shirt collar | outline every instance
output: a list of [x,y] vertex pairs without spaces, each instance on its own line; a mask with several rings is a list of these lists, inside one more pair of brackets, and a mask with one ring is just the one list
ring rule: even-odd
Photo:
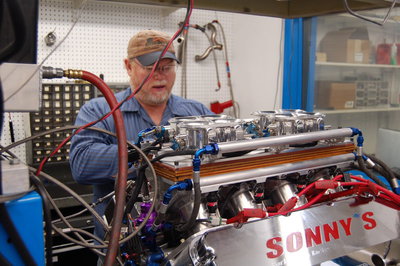
[[181,104],[183,103],[181,98],[172,94],[171,95],[168,101],[167,108],[173,115],[173,117],[178,117],[187,116],[187,114],[188,113],[184,112],[184,108],[182,108]]
[[[130,99],[121,106],[120,109],[123,112],[138,112],[141,107],[139,103],[135,97],[134,97]],[[118,102],[122,101],[124,99],[129,96],[132,92],[131,93],[131,88],[127,88],[120,96],[122,97],[117,97]]]

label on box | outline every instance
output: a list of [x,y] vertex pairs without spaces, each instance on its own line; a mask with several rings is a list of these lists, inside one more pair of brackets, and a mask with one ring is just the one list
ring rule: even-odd
[[354,101],[346,101],[344,107],[345,108],[354,108]]
[[363,53],[361,52],[356,52],[354,55],[354,61],[357,62],[363,62]]

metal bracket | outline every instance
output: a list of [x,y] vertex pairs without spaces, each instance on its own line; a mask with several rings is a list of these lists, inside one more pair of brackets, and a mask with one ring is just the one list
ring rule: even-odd
[[216,36],[217,34],[215,26],[211,23],[209,23],[206,25],[207,29],[211,30],[212,34],[211,33],[210,43],[211,45],[206,49],[202,55],[196,55],[195,57],[195,61],[200,61],[206,59],[212,50],[216,49],[218,50],[222,50],[222,44],[218,43],[216,40]]

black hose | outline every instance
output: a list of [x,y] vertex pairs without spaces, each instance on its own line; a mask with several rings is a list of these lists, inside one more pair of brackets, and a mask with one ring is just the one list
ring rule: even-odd
[[128,215],[131,211],[134,205],[137,201],[138,196],[140,192],[140,190],[143,185],[145,178],[145,169],[140,168],[139,171],[138,175],[135,181],[135,186],[131,196],[129,199],[129,200],[126,205],[125,211],[125,215]]
[[180,232],[184,232],[190,229],[195,225],[198,214],[200,208],[201,202],[201,194],[200,183],[198,182],[193,182],[194,186],[194,202],[192,212],[190,217],[187,223],[183,225],[179,226],[176,227],[176,230]]
[[[383,170],[382,172],[386,173],[386,175],[383,175],[387,180],[391,186],[393,190],[394,190],[399,187],[396,176],[394,173],[387,164],[373,155],[367,155],[374,163],[380,166]],[[378,166],[377,168],[379,168]]]
[[375,165],[373,167],[374,170],[384,177],[389,181],[389,174],[385,169],[375,162],[374,161]]
[[[357,156],[357,161],[361,171],[363,172],[369,177],[376,183],[381,186],[385,188],[387,188],[386,184],[383,183],[379,178],[375,176],[371,170],[367,169],[366,164],[365,166],[364,158],[363,160],[362,156]],[[389,187],[388,189],[390,189]]]
[[16,248],[24,263],[24,264],[29,266],[32,265],[37,265],[33,258],[22,239],[14,225],[14,224],[10,217],[6,208],[5,204],[1,203],[0,204],[0,221],[3,225],[3,227],[8,234],[12,242]]
[[[128,215],[131,211],[134,205],[137,201],[138,196],[140,192],[140,190],[143,185],[145,178],[146,180],[145,174],[145,170],[147,166],[147,163],[145,167],[141,166],[138,170],[138,175],[135,181],[135,187],[129,200],[126,205],[125,210],[125,215]],[[149,146],[143,149],[143,151],[146,155],[151,151],[160,149],[160,147],[155,146],[161,143],[161,139],[158,139],[155,141]],[[139,159],[139,155],[137,151],[135,150],[131,150],[133,151],[128,153],[128,161],[133,162],[131,161],[136,161]]]
[[[201,198],[201,191],[199,183],[194,182],[194,190],[195,194],[194,205],[191,215],[188,222],[184,225],[182,227],[178,227],[177,230],[182,232],[186,231],[192,227],[196,221],[197,215],[200,208]],[[182,151],[177,151],[166,153],[152,159],[151,163],[158,161],[166,157],[174,156],[187,155],[194,155],[197,150],[184,150]],[[131,210],[133,206],[137,199],[138,194],[143,183],[137,186],[136,186],[131,198],[128,202],[126,207],[125,214],[128,214]],[[139,168],[139,172],[138,181],[141,182],[145,179],[144,171],[148,165],[145,163]]]
[[[132,191],[132,195],[126,205],[125,211],[125,215],[126,215],[131,212],[132,209],[137,200],[140,190],[140,189],[143,185],[145,178],[145,169],[149,166],[145,163],[141,165],[141,166],[138,170],[138,176],[135,183],[135,187],[133,193]],[[165,153],[159,156],[152,159],[151,162],[153,163],[162,159],[166,157],[172,156],[187,155],[194,155],[196,151],[194,150],[186,150],[184,151],[176,151],[168,153]]]
[[[156,150],[160,150],[161,149],[160,147],[156,147],[159,143],[160,145],[162,141],[161,139],[157,139],[157,140],[150,144],[151,145],[141,150],[146,154],[148,154],[148,152]],[[136,162],[138,159],[139,161],[140,156],[139,152],[135,149],[130,149],[132,150],[128,150],[128,162]]]
[[392,184],[389,173],[382,167],[378,164],[374,162],[375,164],[372,169],[386,179],[388,183],[392,186]]
[[45,235],[46,265],[48,266],[53,264],[52,261],[53,254],[52,253],[53,240],[52,235],[52,224],[50,207],[50,203],[46,193],[45,192],[45,188],[41,180],[37,177],[33,175],[30,175],[30,179],[32,182],[37,188],[38,192],[42,198],[44,214],[45,226]]
[[160,160],[166,157],[176,156],[185,155],[194,155],[196,152],[196,150],[183,150],[181,151],[176,151],[168,153],[165,153],[159,156],[152,159],[151,161],[152,163]]

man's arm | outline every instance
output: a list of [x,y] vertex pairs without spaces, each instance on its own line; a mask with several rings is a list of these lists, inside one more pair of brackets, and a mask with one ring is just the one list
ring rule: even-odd
[[[89,130],[83,130],[72,138],[71,142],[70,157],[70,164],[73,177],[78,183],[87,184],[97,184],[109,182],[115,178],[111,177],[117,173],[118,165],[118,159],[116,138],[102,133]],[[82,107],[75,122],[76,125],[83,125],[96,120],[104,114],[105,110],[101,110],[98,105],[91,102]],[[114,132],[112,118],[112,116],[105,121],[102,121],[93,126]]]

